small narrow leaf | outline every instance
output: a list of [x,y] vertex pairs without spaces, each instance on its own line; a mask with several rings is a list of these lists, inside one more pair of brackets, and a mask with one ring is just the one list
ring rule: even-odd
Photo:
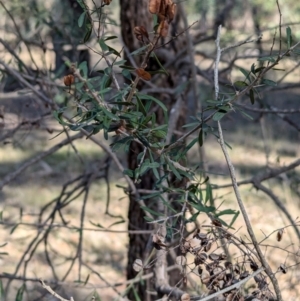
[[267,79],[263,79],[262,81],[262,85],[263,84],[270,86],[274,86],[272,87],[277,86],[277,83],[271,80]]
[[200,148],[201,147],[203,146],[203,139],[204,141],[203,136],[203,131],[202,128],[199,132],[198,140]]
[[245,87],[249,85],[247,84],[243,81],[237,81],[233,84],[237,87]]
[[270,56],[265,56],[267,57],[262,57],[257,60],[260,61],[266,61],[274,63],[275,62],[275,58]]
[[14,300],[18,301],[22,301],[23,299],[23,294],[25,290],[26,286],[24,283],[18,290],[16,297],[16,299]]
[[222,119],[224,117],[225,113],[220,112],[216,112],[213,117],[214,122],[215,121],[218,121]]
[[86,12],[84,11],[80,16],[78,20],[78,26],[81,28],[83,24],[85,17]]
[[291,46],[292,36],[291,37],[292,32],[290,27],[289,26],[286,28],[287,40],[287,44],[288,50]]
[[239,69],[241,72],[246,78],[246,80],[249,79],[249,76],[251,72],[249,72],[242,68],[239,68]]
[[255,103],[254,92],[252,88],[249,93],[250,99],[252,105]]
[[86,27],[87,30],[85,35],[84,38],[83,42],[85,43],[88,42],[89,38],[90,39],[92,31],[92,27],[91,24],[88,24]]

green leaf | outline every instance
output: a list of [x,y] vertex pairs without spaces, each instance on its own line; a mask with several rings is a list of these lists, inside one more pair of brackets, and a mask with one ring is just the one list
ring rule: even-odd
[[112,224],[108,226],[108,228],[112,227],[112,226],[120,224],[125,223],[125,221],[126,220],[122,219],[118,221],[113,223]]
[[266,85],[269,86],[273,86],[273,87],[277,86],[277,83],[271,80],[267,79],[263,79],[261,83]]
[[156,216],[160,216],[162,214],[159,212],[157,212],[145,206],[141,206],[140,208],[145,211],[151,214],[152,215]]
[[106,108],[102,107],[102,111],[110,118],[113,120],[119,120],[119,117],[116,115],[115,115],[108,110]]
[[85,281],[84,282],[84,286],[88,283],[90,276],[90,274],[88,274]]
[[216,217],[219,217],[223,215],[229,215],[236,214],[236,210],[228,209],[221,211],[217,213],[216,212]]
[[227,226],[227,225],[224,221],[218,218],[221,216],[224,215],[233,215],[233,217],[229,225],[230,229],[236,220],[240,212],[235,210],[229,209],[225,209],[227,210],[224,210],[220,212],[216,213],[216,216],[220,222],[221,222]]
[[248,86],[248,84],[247,84],[243,81],[238,81],[234,82],[234,84],[235,86],[240,88]]
[[132,286],[132,288],[134,296],[134,300],[137,301],[141,301],[141,300],[135,288],[135,286]]
[[292,32],[290,27],[289,26],[286,28],[287,40],[287,45],[288,49],[290,49],[292,40]]
[[5,299],[4,300],[5,296],[3,284],[1,278],[0,281],[0,301],[4,301]]
[[213,115],[213,120],[216,121],[218,121],[222,119],[226,114],[227,113],[217,112]]
[[80,16],[78,20],[78,26],[81,28],[84,22],[85,17],[86,13],[85,10]]
[[180,174],[171,161],[168,160],[168,166],[173,173],[175,175],[178,180],[182,180],[182,178]]
[[245,80],[249,79],[250,73],[252,73],[247,71],[243,68],[239,68],[240,72],[247,78]]
[[191,205],[200,212],[208,213],[215,212],[216,208],[213,206],[205,206],[200,202],[196,203],[194,202],[190,202]]
[[210,100],[205,100],[206,103],[219,104],[220,104],[220,101],[218,100],[212,100],[208,99]]
[[148,47],[148,45],[146,45],[136,50],[131,53],[132,56],[138,55],[144,52]]
[[264,57],[258,58],[258,61],[266,61],[274,63],[275,62],[275,58],[270,56],[266,56]]
[[89,38],[90,39],[92,31],[92,26],[91,24],[87,24],[86,29],[87,30],[85,35],[84,38],[83,42],[85,43],[88,42]]
[[250,89],[249,93],[250,99],[252,106],[255,102],[254,93],[253,89]]
[[190,218],[185,221],[185,223],[188,223],[195,222],[197,218],[200,213],[200,211],[199,211],[195,213],[190,217]]
[[110,46],[107,45],[107,46],[109,50],[109,52],[113,53],[114,54],[119,57],[121,57],[121,54],[115,49]]
[[202,128],[199,132],[198,138],[199,146],[202,147],[203,146],[204,138],[204,134]]
[[135,94],[141,99],[150,100],[155,102],[166,112],[167,112],[167,108],[166,107],[161,101],[156,98],[152,96],[138,93]]
[[[106,41],[116,39],[119,37],[117,36],[109,36],[105,38],[104,37],[104,41]],[[122,61],[124,61],[123,59]]]
[[248,114],[244,111],[240,109],[239,110],[241,113],[243,115],[250,120],[253,120],[253,117]]
[[169,74],[168,73],[163,66],[154,52],[152,52],[151,55],[153,56],[160,67],[162,69],[160,71],[168,76]]
[[131,66],[123,65],[118,66],[123,69],[130,70],[132,70],[133,71],[137,69]]
[[175,94],[180,94],[184,92],[186,90],[190,83],[190,81],[185,81],[187,82],[184,82],[175,88]]
[[104,40],[102,39],[100,39],[99,42],[99,44],[103,52],[105,52],[109,50],[109,49]]
[[167,207],[170,211],[171,212],[175,213],[173,214],[179,213],[169,204],[171,203],[167,201],[161,196],[163,195],[159,195],[160,200],[161,200],[165,207]]
[[254,70],[254,74],[258,73],[259,72],[260,72],[266,68],[267,67],[262,66],[260,67],[259,67]]
[[155,220],[147,216],[144,216],[144,219],[148,222],[152,222]]
[[125,69],[122,69],[122,73],[123,77],[131,81],[132,81],[132,75],[130,71]]
[[146,159],[141,166],[140,169],[139,174],[140,172],[140,176],[144,174],[147,170],[154,168],[156,168],[160,167],[159,163],[157,162],[150,162],[150,160],[148,159]]
[[17,224],[13,226],[10,232],[10,234],[14,234],[13,233],[17,228],[19,225],[20,224]]
[[23,294],[26,288],[26,286],[24,283],[18,290],[16,297],[16,299],[14,300],[18,301],[22,301],[23,299]]
[[212,206],[213,204],[213,200],[214,202],[213,197],[212,188],[209,182],[207,182],[206,187],[205,203],[205,204],[209,201]]
[[158,197],[161,193],[162,192],[153,192],[155,193],[147,194],[141,197],[141,199],[146,200],[144,199],[154,198]]
[[132,178],[134,177],[134,171],[133,171],[129,169],[124,169],[123,172],[123,174],[128,176]]
[[293,52],[294,53],[297,55],[300,55],[300,49],[294,49]]
[[135,97],[136,96],[138,111],[141,112],[143,112],[141,113],[145,116],[147,116],[147,112],[144,106],[144,105],[138,95],[136,93]]
[[80,71],[81,70],[83,74],[83,75],[86,79],[88,75],[88,66],[86,61],[83,61],[83,63],[82,61],[78,67]]
[[83,0],[77,0],[77,2],[81,7],[82,8],[83,8],[84,10],[85,6],[83,2]]

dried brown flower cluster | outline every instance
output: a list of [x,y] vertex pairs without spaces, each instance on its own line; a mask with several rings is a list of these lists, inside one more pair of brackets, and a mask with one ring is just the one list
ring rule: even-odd
[[176,4],[171,0],[150,0],[149,3],[149,11],[151,14],[155,14],[158,16],[159,20],[159,25],[157,29],[157,32],[160,36],[165,37],[167,36],[170,22],[173,20],[176,12]]
[[63,77],[65,78],[63,79],[65,86],[71,86],[74,82],[75,80],[74,75],[70,74]]

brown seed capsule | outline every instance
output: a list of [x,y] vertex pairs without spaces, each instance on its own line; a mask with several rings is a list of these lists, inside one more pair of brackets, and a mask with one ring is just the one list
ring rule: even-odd
[[279,267],[282,273],[285,274],[287,273],[287,269],[285,265],[283,264],[281,264],[280,267]]
[[143,69],[144,68],[137,68],[136,71],[137,75],[144,80],[147,81],[151,80],[151,74]]
[[70,75],[64,76],[64,82],[65,86],[70,86],[74,83],[75,79],[73,75],[71,73]]
[[103,0],[103,2],[105,5],[109,5],[112,1],[113,0]]
[[254,271],[258,270],[258,266],[255,262],[251,260],[250,263],[250,268]]
[[205,233],[199,233],[198,236],[198,238],[202,240],[202,239],[206,239],[207,238],[207,234]]
[[280,229],[277,233],[277,241],[279,241],[279,243],[282,239],[283,233],[283,229]]
[[167,37],[169,28],[169,25],[167,21],[166,20],[162,20],[164,21],[161,21],[158,27],[157,31],[159,35],[163,37]]
[[212,253],[209,255],[209,259],[213,261],[217,261],[219,259],[219,255],[214,253]]
[[222,227],[222,225],[220,221],[216,219],[214,219],[212,220],[212,224],[213,224],[218,227]]
[[144,38],[149,39],[149,36],[147,30],[146,31],[145,27],[141,26],[138,26],[134,28],[134,33],[136,37],[139,41],[144,41]]
[[211,241],[208,241],[204,248],[204,252],[205,251],[207,252],[211,249],[212,243]]
[[240,274],[240,279],[244,279],[248,277],[249,276],[249,272],[248,271],[244,271],[244,272]]
[[167,6],[166,16],[168,20],[169,23],[171,23],[174,18],[174,17],[176,13],[176,4],[172,3]]
[[161,1],[165,1],[163,0],[150,0],[149,3],[149,4],[148,8],[150,13],[153,14],[157,14],[159,11],[161,5]]

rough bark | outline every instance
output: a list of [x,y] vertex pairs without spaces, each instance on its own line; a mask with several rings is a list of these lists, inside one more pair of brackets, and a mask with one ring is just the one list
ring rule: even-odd
[[[121,26],[123,42],[130,52],[134,51],[143,45],[136,39],[133,33],[134,26],[144,26],[149,32],[153,32],[153,18],[148,11],[148,0],[120,0],[121,10]],[[143,260],[148,256],[151,249],[150,235],[129,235],[128,263],[127,268],[127,279],[133,279],[137,273],[133,271],[132,266],[135,259],[139,258]],[[181,83],[188,80],[190,70],[188,61],[184,58],[176,61],[168,70],[169,76],[164,75],[157,77],[153,83],[159,87],[170,88],[176,87]],[[138,229],[150,230],[151,226],[147,224],[144,218],[144,214],[134,196],[131,195],[128,215],[129,223],[129,230]],[[155,51],[162,64],[166,64],[175,57],[175,54],[185,46],[185,35],[181,36],[164,46]],[[134,170],[138,164],[136,155],[142,151],[141,146],[133,142],[128,155],[128,167]],[[154,290],[152,281],[145,284],[138,284],[135,288],[141,300],[151,300],[150,296],[146,292],[146,290]],[[178,14],[175,19],[171,24],[169,36],[159,42],[163,44],[168,41],[182,30],[180,29],[181,19]],[[145,174],[137,186],[139,188],[150,190],[154,189],[155,181],[152,174]],[[178,99],[169,95],[153,95],[160,99],[171,111]],[[176,125],[174,129],[180,129],[185,122],[185,105],[181,99],[179,106],[180,113],[176,121]],[[170,276],[170,284],[175,285],[181,276],[176,272]],[[155,61],[150,60],[146,70],[154,70],[159,67]],[[156,113],[158,123],[163,123],[163,114],[159,109]],[[155,200],[146,200],[148,206],[156,206]],[[129,299],[135,299],[132,293],[129,293]],[[143,83],[138,87],[142,90]],[[138,65],[140,60],[136,59]],[[183,183],[177,183],[178,186]]]

